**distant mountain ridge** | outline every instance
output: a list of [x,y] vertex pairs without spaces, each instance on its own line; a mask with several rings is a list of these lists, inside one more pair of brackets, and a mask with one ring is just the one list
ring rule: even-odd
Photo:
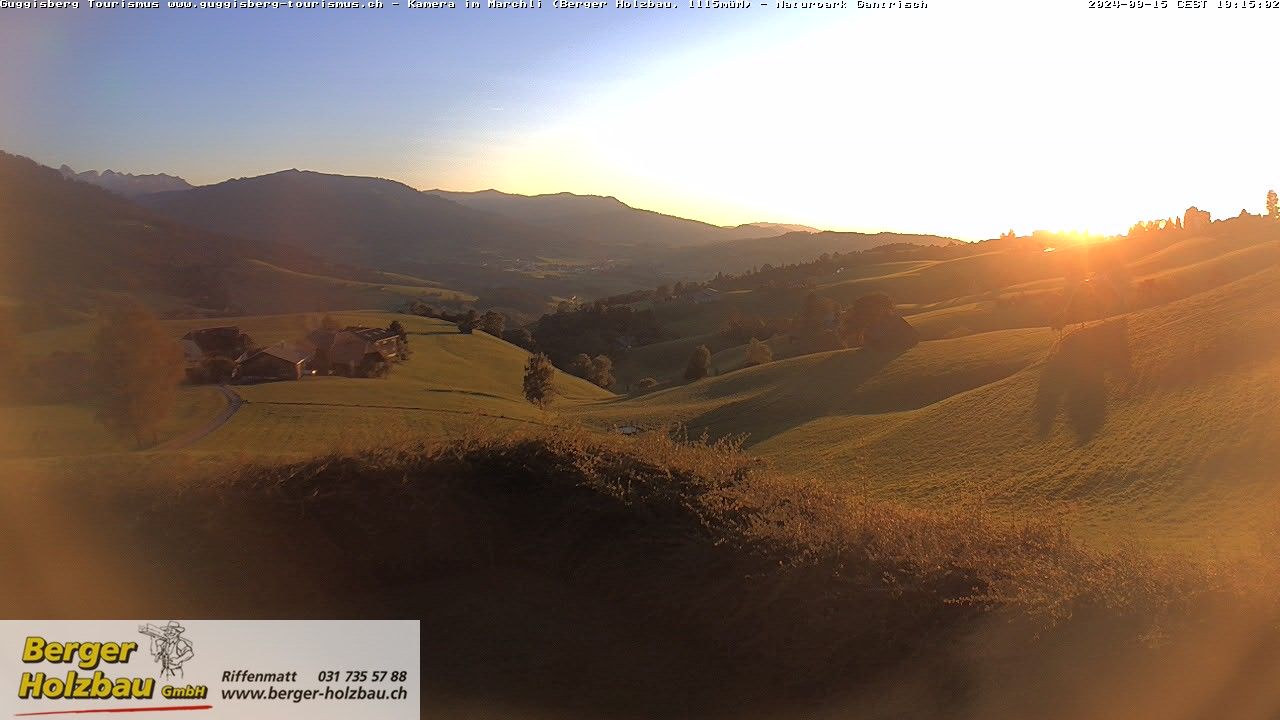
[[[391,279],[368,269],[335,264],[306,251],[272,240],[266,242],[211,232],[176,222],[98,185],[76,180],[24,157],[0,152],[0,291],[9,300],[57,305],[88,305],[101,292],[128,292],[143,297],[166,313],[225,314],[242,311],[275,312],[353,307],[365,297],[378,296],[380,303],[395,299],[395,293],[377,291]],[[433,289],[423,285],[418,293],[431,294]]]
[[806,225],[765,222],[754,222],[737,226],[735,229],[739,229],[754,228],[771,233],[782,234],[794,232],[814,233],[823,232],[822,230]]
[[92,184],[128,198],[132,198],[151,193],[185,190],[194,187],[182,178],[163,173],[155,174],[139,174],[121,173],[108,169],[100,173],[96,170],[78,172],[64,163],[58,170],[64,177]]
[[762,222],[728,227],[632,207],[612,196],[579,195],[565,192],[530,196],[502,192],[493,189],[471,192],[437,190],[424,191],[473,208],[499,214],[524,222],[578,235],[605,247],[660,247],[681,248],[706,245],[732,240],[765,236],[776,236],[795,231],[816,232],[812,227]]
[[177,192],[165,192],[139,197],[139,202],[171,218],[209,230],[252,239],[296,245],[334,260],[383,269],[421,263],[462,262],[483,263],[496,257],[589,256],[593,248],[578,237],[469,207],[431,193],[422,192],[402,183],[381,178],[345,176],[293,169],[256,177],[237,179]]
[[5,291],[23,297],[61,291],[88,296],[94,291],[126,291],[179,297],[202,306],[214,308],[226,306],[225,272],[246,255],[256,255],[284,263],[284,254],[261,252],[262,248],[242,240],[218,236],[169,221],[96,184],[74,181],[63,174],[23,157],[0,153],[0,236],[6,238],[0,256],[0,268],[9,270]]

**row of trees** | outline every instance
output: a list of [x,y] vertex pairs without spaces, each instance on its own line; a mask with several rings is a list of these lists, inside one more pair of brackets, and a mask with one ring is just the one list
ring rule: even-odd
[[597,355],[594,359],[583,352],[575,357],[569,366],[568,371],[575,376],[585,379],[602,388],[608,388],[614,385],[613,364],[610,358],[605,355]]
[[651,310],[637,311],[626,305],[611,306],[601,302],[543,315],[532,328],[532,341],[537,350],[548,355],[558,367],[568,368],[581,353],[593,358],[603,355],[612,357],[633,347],[651,344],[666,339],[669,335],[663,331]]

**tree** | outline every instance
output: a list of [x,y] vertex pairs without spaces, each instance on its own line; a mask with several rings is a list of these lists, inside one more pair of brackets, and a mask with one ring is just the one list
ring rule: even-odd
[[862,335],[867,329],[880,320],[892,314],[895,308],[893,300],[886,293],[872,293],[860,297],[855,301],[850,311],[846,312],[842,318],[843,330],[846,338],[853,344],[862,344]]
[[1280,197],[1274,189],[1267,192],[1266,203],[1266,210],[1267,216],[1274,220],[1280,220]]
[[616,382],[612,372],[613,367],[611,359],[607,356],[602,354],[595,357],[592,362],[592,370],[588,379],[593,383],[602,388],[609,388]]
[[205,382],[216,384],[228,383],[232,378],[236,369],[236,364],[234,360],[225,357],[213,355],[205,357],[201,362],[201,374]]
[[489,310],[480,317],[478,324],[479,329],[497,338],[502,338],[505,327],[505,317],[501,314],[493,310]]
[[773,360],[772,351],[769,345],[757,339],[752,338],[748,345],[746,353],[746,366],[752,366],[766,364]]
[[692,381],[706,377],[709,371],[711,360],[711,353],[709,349],[706,345],[700,345],[693,352],[690,358],[684,374],[685,380]]
[[514,328],[503,333],[503,339],[512,344],[527,350],[532,350],[535,346],[533,338],[529,330],[522,328]]
[[544,410],[551,402],[555,394],[554,383],[555,369],[547,355],[539,353],[530,356],[526,364],[523,379],[523,392],[527,400]]
[[828,320],[833,317],[836,309],[834,302],[828,298],[820,297],[810,291],[805,297],[799,321],[800,332],[807,337],[815,337],[827,328]]
[[123,437],[131,437],[139,448],[148,440],[155,442],[158,425],[171,413],[176,397],[178,384],[184,373],[184,357],[180,347],[151,312],[136,299],[126,298],[112,302],[103,308],[102,321],[94,341],[94,376],[97,399],[97,417],[109,430]]
[[12,400],[21,384],[21,365],[18,338],[18,327],[15,313],[10,309],[0,307],[0,402]]
[[401,342],[407,342],[407,332],[402,324],[399,320],[393,320],[389,325],[387,329],[388,331],[396,334]]
[[591,357],[585,353],[578,353],[569,364],[567,369],[569,373],[580,378],[589,379],[593,369],[593,362]]

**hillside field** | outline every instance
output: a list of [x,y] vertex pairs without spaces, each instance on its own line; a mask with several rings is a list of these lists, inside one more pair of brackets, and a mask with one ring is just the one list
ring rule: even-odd
[[[341,325],[385,326],[398,319],[408,331],[412,358],[397,365],[388,379],[309,377],[297,382],[233,386],[245,403],[224,427],[190,447],[191,452],[243,456],[305,453],[388,442],[413,434],[442,436],[481,426],[497,428],[553,422],[553,418],[525,401],[520,382],[528,353],[482,332],[463,336],[451,322],[394,313],[364,311],[331,313]],[[3,457],[30,457],[108,453],[126,450],[94,421],[91,408],[72,405],[0,407],[7,431]],[[191,329],[227,324],[237,325],[261,345],[299,338],[319,324],[322,315],[314,313],[163,322],[176,340]],[[226,404],[213,387],[183,387],[175,414],[161,440],[170,439],[209,422]],[[31,353],[55,350],[82,351],[91,343],[94,325],[83,324],[26,334],[24,346]],[[567,408],[581,402],[611,397],[609,392],[560,372],[553,409]]]
[[[714,330],[635,349],[618,364],[619,393],[645,375],[663,381],[655,391],[618,396],[561,372],[550,412],[541,411],[524,400],[519,383],[528,352],[482,333],[463,335],[451,323],[384,311],[334,312],[338,324],[385,326],[394,319],[406,324],[413,355],[384,380],[326,377],[234,387],[243,404],[225,425],[188,446],[164,446],[148,454],[214,460],[299,457],[421,438],[458,438],[472,432],[578,424],[609,434],[624,426],[740,440],[747,451],[786,472],[804,475],[851,493],[929,508],[966,503],[1005,515],[1062,511],[1084,536],[1107,544],[1132,540],[1213,554],[1248,548],[1270,532],[1280,491],[1271,481],[1280,458],[1280,416],[1277,412],[1280,291],[1279,240],[1236,223],[1219,223],[1217,234],[1126,245],[1136,286],[1160,289],[1127,310],[1054,332],[1019,303],[996,303],[992,298],[1060,291],[1062,260],[1011,251],[894,265],[891,273],[838,279],[822,291],[852,294],[891,287],[913,302],[899,306],[926,339],[900,354],[851,349],[799,356],[783,335],[771,340],[775,362],[742,370],[744,347],[726,344]],[[88,458],[128,450],[101,432],[87,407],[8,407],[5,457],[55,467],[59,456]],[[260,344],[301,337],[320,323],[321,313],[165,321],[175,338],[195,327],[237,323]],[[693,331],[743,308],[776,306],[784,296],[799,303],[799,290],[731,293],[718,305],[655,308]],[[185,388],[165,436],[189,434],[222,410],[223,401],[213,388]],[[27,333],[21,346],[31,353],[83,349],[91,341],[92,322]],[[678,377],[693,346],[706,343],[713,351],[713,376],[691,384]],[[945,329],[973,328],[950,338]],[[977,293],[937,301],[950,292]]]
[[1273,264],[1246,277],[1172,303],[1070,328],[1061,338],[1048,329],[1001,330],[954,339],[926,341],[900,355],[853,349],[787,359],[625,400],[606,401],[573,409],[573,414],[600,425],[684,426],[690,436],[741,437],[749,450],[785,470],[821,478],[854,492],[941,507],[970,498],[996,510],[1022,511],[1059,507],[1070,512],[1073,524],[1095,538],[1151,541],[1208,551],[1225,550],[1270,532],[1280,497],[1273,474],[1280,461],[1280,363],[1280,268]]

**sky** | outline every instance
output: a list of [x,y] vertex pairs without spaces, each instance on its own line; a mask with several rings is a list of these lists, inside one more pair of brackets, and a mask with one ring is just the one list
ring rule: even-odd
[[198,185],[292,168],[392,178],[420,188],[613,195],[634,206],[728,225],[758,221],[801,223],[833,230],[931,232],[970,240],[1038,229],[1119,232],[1138,220],[1177,215],[1194,204],[1219,216],[1261,211],[1266,189],[1280,185],[1280,67],[1273,44],[1280,28],[1278,10],[1087,9],[1089,0],[934,0],[926,10],[691,9],[685,0],[674,10],[567,10],[469,10],[90,10],[0,10],[0,148],[53,166],[178,174]]

